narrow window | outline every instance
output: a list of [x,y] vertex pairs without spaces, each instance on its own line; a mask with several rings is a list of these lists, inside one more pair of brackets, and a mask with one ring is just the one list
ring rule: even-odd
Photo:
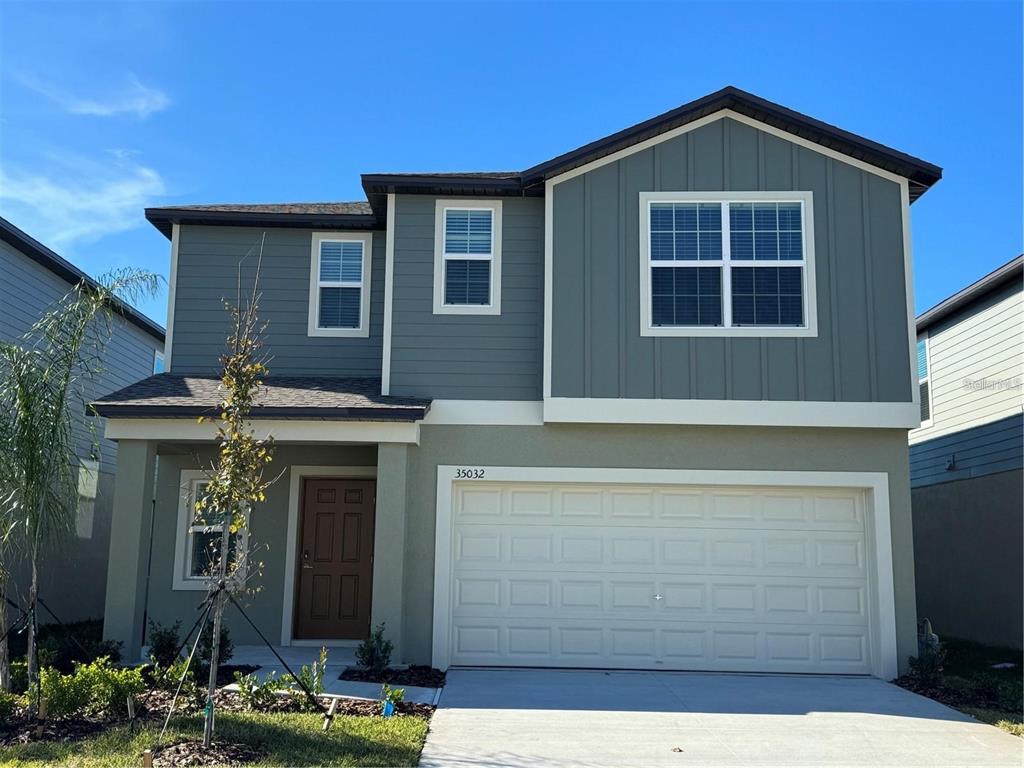
[[766,199],[765,193],[641,193],[642,227],[642,335],[812,335],[813,288],[810,249],[806,236],[811,193],[792,193],[794,198]]
[[[182,472],[182,494],[179,504],[178,524],[179,528],[176,550],[176,570],[174,582],[174,589],[204,589],[214,567],[219,564],[219,556],[223,532],[223,523],[214,511],[209,510],[205,513],[198,512],[196,506],[205,496],[208,483],[200,471],[188,470]],[[237,558],[244,557],[246,545],[244,528],[241,532],[229,534],[229,571],[237,565]]]
[[931,420],[930,391],[930,381],[927,336],[917,340],[917,368],[920,399],[920,419],[923,426]]
[[368,336],[369,267],[371,235],[342,236],[335,234],[313,234],[313,244],[309,328],[309,336]]
[[159,350],[154,350],[153,374],[159,374],[165,372],[165,362],[164,353]]
[[437,200],[437,221],[438,228],[435,258],[435,314],[500,314],[500,203],[481,204],[475,201],[449,201]]

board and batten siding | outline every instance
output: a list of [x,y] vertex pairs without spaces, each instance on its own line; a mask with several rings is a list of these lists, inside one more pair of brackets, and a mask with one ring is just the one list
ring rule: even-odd
[[[553,219],[552,397],[776,400],[782,401],[907,402],[912,400],[900,189],[896,183],[726,117],[553,186]],[[641,337],[640,332],[639,194],[644,191],[812,191],[814,208],[818,335],[810,338],[719,338]]]
[[433,315],[435,197],[398,195],[396,199],[394,261],[394,278],[390,394],[448,399],[541,400],[542,379],[543,267],[543,199],[502,198],[501,315]]
[[[62,278],[5,242],[0,241],[0,339],[15,340],[24,335],[40,317],[74,287]],[[112,335],[106,343],[99,376],[86,384],[85,401],[91,401],[153,374],[154,351],[163,347],[157,339],[123,318],[114,317]],[[87,416],[83,413],[73,426],[79,458],[92,459],[98,450],[102,472],[113,472],[116,464],[117,444],[103,437],[104,421],[101,417]]]
[[236,301],[240,277],[243,292],[252,290],[262,237],[266,234],[260,275],[261,297],[258,316],[266,325],[264,337],[270,375],[381,376],[385,247],[384,232],[374,232],[371,258],[369,338],[308,336],[308,322],[311,255],[313,230],[305,229],[196,226],[180,226],[172,342],[171,371],[176,374],[211,375],[220,371],[219,359],[225,349],[229,318],[223,301]]
[[1024,330],[1021,320],[1024,309],[1024,292],[1020,283],[1014,282],[926,330],[930,384],[931,424],[909,432],[909,443],[913,445],[1022,413],[1022,382],[1024,378]]

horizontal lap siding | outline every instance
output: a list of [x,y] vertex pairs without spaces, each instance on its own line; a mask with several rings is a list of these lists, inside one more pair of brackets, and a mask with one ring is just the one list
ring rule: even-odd
[[986,475],[1024,467],[1024,416],[1019,414],[953,433],[945,434],[923,442],[916,443],[910,447],[910,466],[912,487],[916,487]]
[[393,311],[390,394],[450,399],[537,400],[541,397],[543,294],[543,201],[532,199],[506,199],[502,200],[501,315],[433,315],[435,197],[399,195],[396,201]]
[[[905,289],[899,185],[730,119],[720,120],[554,186],[552,396],[577,397],[907,402],[912,398]],[[812,191],[814,203],[818,335],[813,338],[680,338],[640,337],[639,252],[640,191],[701,191]]]
[[[260,277],[261,297],[259,316],[266,324],[265,343],[272,375],[380,376],[381,370],[385,249],[385,232],[374,232],[371,263],[370,334],[368,338],[309,337],[308,332],[309,291],[312,239],[312,229],[267,229]],[[241,274],[243,292],[252,288],[263,230],[257,228],[182,226],[180,231],[174,316],[172,370],[179,374],[209,374],[217,372],[228,330],[228,317],[223,301],[235,301]]]
[[[38,319],[73,288],[71,284],[7,244],[0,241],[0,339],[15,340],[25,334]],[[85,383],[85,390],[78,396],[85,403],[133,383],[152,374],[155,350],[163,347],[158,340],[121,317],[115,317],[112,322],[112,334],[106,342],[99,375],[94,379]],[[72,407],[75,416],[74,433],[78,456],[87,459],[99,455],[102,472],[112,472],[116,462],[116,443],[102,438],[104,419],[84,416],[84,405],[76,403]]]

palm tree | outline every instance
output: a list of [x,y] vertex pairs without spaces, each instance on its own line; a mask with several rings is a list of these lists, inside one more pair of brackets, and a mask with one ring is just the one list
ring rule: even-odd
[[[114,272],[95,283],[81,282],[41,318],[17,343],[0,342],[0,589],[9,576],[5,569],[15,551],[27,559],[32,569],[28,600],[32,617],[28,629],[28,673],[30,685],[37,680],[35,607],[37,602],[40,565],[47,553],[73,530],[77,503],[78,444],[88,397],[88,386],[101,373],[104,348],[113,331],[115,316],[122,305],[117,298],[131,300],[157,292],[159,277],[147,271],[130,269]],[[0,686],[9,685],[6,639],[0,648]],[[0,636],[6,632],[5,612],[0,606]]]

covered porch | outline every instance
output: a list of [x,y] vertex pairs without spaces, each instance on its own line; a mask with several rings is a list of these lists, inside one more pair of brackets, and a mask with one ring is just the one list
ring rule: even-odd
[[[259,632],[230,604],[224,618],[237,652],[230,662],[274,668],[260,634],[299,665],[311,663],[322,646],[328,647],[333,677],[353,661],[354,647],[375,626],[385,624],[387,638],[394,644],[393,663],[403,663],[403,581],[406,521],[406,481],[410,448],[418,443],[420,422],[429,403],[356,392],[352,382],[268,379],[259,408],[254,409],[252,425],[258,435],[274,435],[276,449],[267,476],[274,479],[264,503],[253,509],[246,532],[231,542],[247,551],[246,590],[237,600]],[[182,637],[194,623],[207,590],[208,556],[204,553],[220,534],[195,523],[191,510],[216,453],[213,424],[196,422],[197,410],[208,416],[217,400],[216,380],[180,377],[163,374],[103,399],[96,407],[107,419],[106,435],[119,443],[104,626],[104,637],[121,642],[125,659],[140,656],[153,626],[179,626]]]

